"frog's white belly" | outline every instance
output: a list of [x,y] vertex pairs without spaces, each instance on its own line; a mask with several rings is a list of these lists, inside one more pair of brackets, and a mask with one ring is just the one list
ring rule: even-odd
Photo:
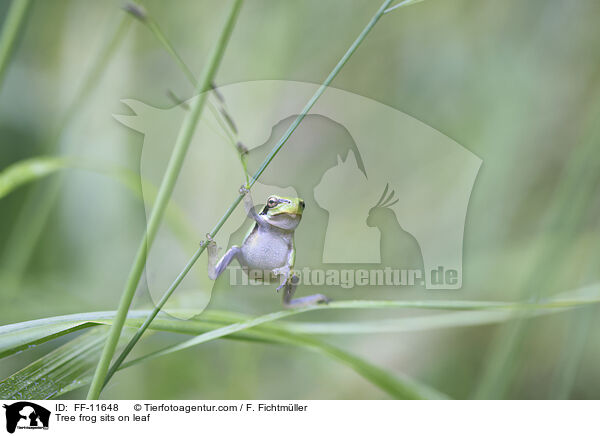
[[249,235],[242,245],[240,255],[238,258],[242,266],[252,269],[269,270],[281,267],[287,264],[290,252],[292,248],[292,235],[280,234],[258,230]]

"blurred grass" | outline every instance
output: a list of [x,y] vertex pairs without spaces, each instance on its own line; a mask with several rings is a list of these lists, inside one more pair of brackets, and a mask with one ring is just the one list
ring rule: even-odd
[[18,36],[26,17],[28,9],[30,5],[30,0],[11,0],[11,5],[2,28],[2,32],[0,35],[0,91],[4,81],[5,73],[11,57],[16,45]]
[[[37,157],[17,162],[0,171],[0,199],[26,184],[35,182],[66,169],[73,169],[94,172],[103,175],[119,182],[138,198],[142,205],[146,200],[151,207],[156,201],[158,190],[154,185],[129,169],[95,162],[88,162],[78,159],[63,157],[59,158],[53,157]],[[173,201],[167,205],[165,213],[165,221],[170,226],[174,233],[182,242],[186,242],[197,237],[197,233],[177,203]]]
[[[28,191],[26,199],[21,207],[13,229],[3,249],[2,258],[2,272],[10,281],[7,286],[16,290],[20,287],[21,279],[28,265],[51,212],[59,196],[63,181],[59,176],[47,184],[38,184]],[[99,50],[73,99],[58,122],[53,132],[48,133],[49,141],[43,146],[44,154],[60,153],[63,138],[65,131],[74,120],[98,84],[111,59],[125,36],[131,21],[127,16],[123,16],[112,35]]]
[[[573,150],[560,177],[553,200],[545,219],[541,224],[540,232],[550,234],[555,237],[544,239],[547,243],[534,263],[521,291],[523,298],[537,301],[549,293],[556,292],[556,277],[565,255],[572,247],[573,237],[581,226],[587,212],[587,206],[598,193],[598,183],[600,179],[600,125],[598,121],[600,117],[600,87],[595,93],[596,97],[593,101],[589,118],[583,121],[582,136],[579,146]],[[527,334],[527,321],[517,320],[503,327],[493,344],[488,359],[489,363],[474,397],[479,399],[492,398],[502,398],[509,387],[512,375],[520,359],[518,355],[522,350],[523,339]],[[586,265],[597,267],[598,263],[596,256],[584,261]]]

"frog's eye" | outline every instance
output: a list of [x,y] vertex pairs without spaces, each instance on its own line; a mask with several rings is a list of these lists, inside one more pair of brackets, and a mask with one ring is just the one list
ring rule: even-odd
[[267,202],[267,206],[270,208],[275,207],[277,204],[278,203],[276,198],[272,197],[270,198],[269,198]]

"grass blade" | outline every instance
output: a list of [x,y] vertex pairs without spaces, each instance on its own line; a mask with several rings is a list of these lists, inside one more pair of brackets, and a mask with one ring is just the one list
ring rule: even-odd
[[5,168],[0,174],[0,200],[4,197],[21,186],[51,174],[68,166],[68,163],[66,159],[51,157],[37,157],[20,161]]
[[400,375],[392,373],[374,365],[365,360],[358,357],[343,350],[309,336],[301,335],[288,335],[292,344],[303,346],[317,352],[320,352],[350,367],[367,380],[387,393],[394,399],[448,399],[448,397],[429,386],[412,379],[405,375]]
[[4,380],[0,384],[0,397],[6,399],[50,399],[82,386],[82,379],[89,373],[97,359],[109,327],[98,327],[78,337],[64,345],[56,349]]
[[[265,326],[259,326],[256,319],[276,318],[275,313],[266,316],[240,322],[235,325],[255,325],[250,331],[265,340],[306,348],[332,358],[349,367],[374,385],[378,387],[396,399],[447,399],[445,395],[428,386],[414,380],[404,375],[397,375],[376,366],[359,357],[324,342],[312,336],[288,332],[284,327],[273,324]],[[239,333],[240,331],[229,325],[202,334],[195,338],[183,343],[196,345],[201,343]],[[121,369],[140,364],[157,357],[167,355],[188,347],[174,346],[146,355],[122,365],[119,369]],[[219,319],[239,319],[239,315],[231,316],[222,313],[214,315]]]
[[152,210],[145,234],[140,244],[118,307],[116,317],[102,353],[88,393],[88,399],[98,399],[102,388],[124,324],[130,306],[145,265],[147,253],[153,242],[158,230],[184,160],[207,97],[206,91],[210,87],[222,58],[241,7],[241,0],[234,0],[233,4],[225,24],[211,55],[197,87],[198,98],[194,103],[184,120],[160,186],[156,202]]
[[[395,398],[444,398],[442,393],[402,375],[392,374],[364,360],[313,337],[309,333],[345,334],[381,330],[381,324],[369,322],[363,323],[259,323],[265,319],[280,319],[306,310],[278,312],[250,320],[247,315],[216,311],[205,311],[201,318],[185,321],[163,317],[156,318],[150,327],[153,331],[164,331],[195,336],[193,345],[219,338],[276,343],[306,348],[334,359],[347,366]],[[598,283],[574,291],[570,291],[546,302],[535,304],[501,302],[411,301],[341,301],[325,306],[316,306],[311,310],[416,308],[438,310],[462,310],[458,313],[443,314],[438,317],[416,317],[382,322],[386,331],[404,331],[425,328],[440,328],[440,322],[436,319],[447,315],[467,315],[468,322],[457,316],[441,322],[446,326],[480,325],[478,323],[501,322],[503,318],[535,313],[542,315],[598,303]],[[0,383],[0,394],[7,398],[52,398],[89,383],[91,366],[98,355],[106,333],[96,328],[53,351]],[[5,356],[74,331],[102,324],[111,324],[116,314],[112,311],[76,314],[24,322],[0,327],[0,356]],[[124,364],[124,368],[182,349],[182,343]],[[125,325],[137,328],[147,316],[148,310],[132,311]],[[183,318],[189,312],[181,312]],[[72,364],[64,360],[65,355]]]
[[13,0],[9,9],[4,23],[2,27],[2,33],[0,37],[0,90],[1,90],[8,64],[15,47],[18,35],[22,26],[30,4],[30,0]]
[[[98,355],[106,336],[106,329],[94,328],[89,332],[73,340],[34,362],[0,383],[0,394],[3,398],[18,399],[43,399],[54,398],[89,383],[94,360]],[[250,330],[245,332],[228,335],[226,339],[239,339],[257,341],[302,347],[325,355],[351,368],[363,377],[396,399],[439,399],[447,397],[433,389],[405,376],[393,374],[343,350],[308,336],[291,333],[275,326],[268,326],[268,328]],[[156,319],[152,326],[155,330],[168,331],[186,334],[195,334],[215,328],[215,324],[203,322]],[[94,314],[81,314],[80,318],[97,318],[94,322],[111,322],[101,318],[108,313],[100,313]],[[124,365],[121,369],[132,365],[139,364],[156,356],[150,355]],[[90,322],[82,322],[79,326],[84,328],[95,324]],[[37,321],[40,326],[48,324],[52,319]],[[136,319],[129,325],[140,324],[141,319]],[[234,320],[240,315],[233,315]]]
[[[78,330],[88,328],[100,324],[110,324],[114,318],[116,313],[115,311],[83,313],[39,319],[7,325],[0,327],[0,358],[6,357],[36,345],[42,343]],[[148,311],[133,311],[128,320],[131,325],[135,326],[135,321],[141,319],[147,315]],[[191,315],[198,312],[188,311],[177,311],[176,314],[183,317]]]
[[[314,306],[305,310],[366,309],[415,308],[433,310],[442,310],[451,312],[433,316],[419,316],[356,322],[288,322],[270,323],[264,327],[274,326],[289,333],[336,335],[345,334],[363,334],[417,331],[432,329],[472,326],[503,322],[516,317],[533,317],[553,314],[568,310],[592,305],[600,302],[599,285],[595,284],[565,293],[548,301],[535,304],[501,302],[413,301],[339,301],[323,306]],[[36,344],[45,342],[68,333],[100,324],[111,324],[116,315],[115,311],[72,314],[22,322],[0,327],[0,358],[10,355]],[[150,329],[187,334],[200,334],[206,332],[207,328],[225,324],[247,322],[251,319],[245,314],[208,310],[199,317],[185,321],[159,315],[150,326]],[[148,310],[130,311],[126,322],[127,326],[138,327],[152,311]],[[186,319],[197,313],[197,309],[172,311],[173,315]],[[296,314],[291,311],[281,311],[278,316],[282,317]]]

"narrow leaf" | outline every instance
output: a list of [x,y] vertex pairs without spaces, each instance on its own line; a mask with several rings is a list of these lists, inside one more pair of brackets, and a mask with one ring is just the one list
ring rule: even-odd
[[10,165],[0,172],[0,199],[4,197],[22,185],[46,176],[66,167],[68,165],[66,160],[62,158],[48,157],[37,157],[17,162]]

